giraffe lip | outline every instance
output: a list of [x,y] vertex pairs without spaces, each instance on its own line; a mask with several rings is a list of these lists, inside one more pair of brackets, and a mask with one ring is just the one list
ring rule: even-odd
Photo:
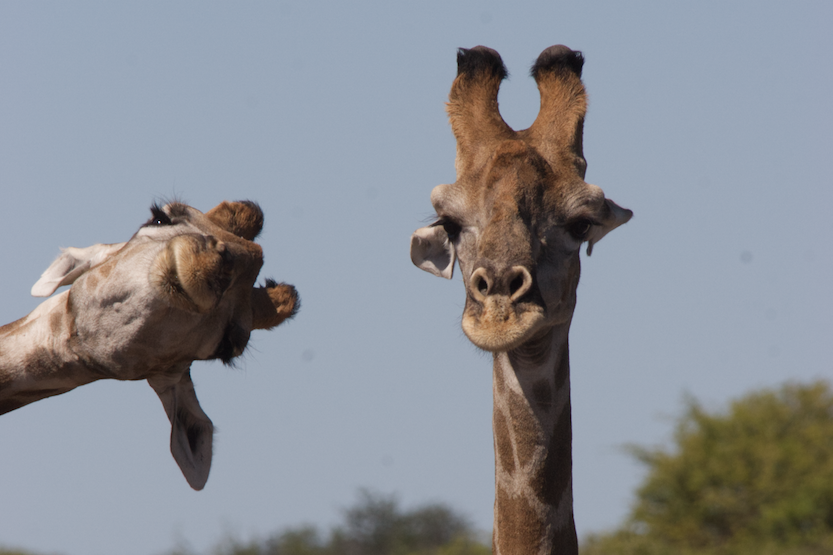
[[483,303],[467,303],[462,320],[462,328],[466,335],[478,348],[491,352],[503,352],[519,347],[537,332],[545,320],[545,311],[541,306],[531,303],[513,303],[508,297],[495,295],[485,299]]

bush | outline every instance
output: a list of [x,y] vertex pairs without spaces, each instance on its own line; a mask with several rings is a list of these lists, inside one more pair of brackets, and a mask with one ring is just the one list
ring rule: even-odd
[[583,552],[590,554],[616,553],[653,555],[695,553],[757,554],[778,553],[812,554],[833,552],[833,394],[828,383],[819,381],[808,385],[788,384],[777,390],[766,390],[750,394],[732,403],[727,412],[710,414],[691,398],[676,428],[673,450],[633,448],[633,452],[648,468],[648,476],[637,492],[637,501],[625,528],[611,534],[587,538]]
[[302,526],[286,529],[266,540],[244,543],[228,540],[214,550],[215,555],[487,555],[492,552],[488,547],[476,540],[474,531],[466,520],[447,506],[440,504],[431,504],[409,511],[401,511],[395,497],[377,495],[362,489],[357,504],[344,511],[344,523],[331,530],[327,540],[314,526]]

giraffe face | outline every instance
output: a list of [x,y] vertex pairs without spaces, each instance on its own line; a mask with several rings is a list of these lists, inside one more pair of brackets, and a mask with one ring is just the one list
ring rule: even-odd
[[457,141],[457,182],[436,187],[430,195],[438,220],[412,235],[411,259],[419,268],[450,279],[455,261],[460,267],[467,296],[461,325],[468,338],[479,348],[493,352],[509,351],[525,344],[543,330],[570,321],[575,305],[575,295],[580,272],[579,247],[588,241],[588,250],[609,231],[627,221],[633,214],[605,198],[601,189],[584,181],[585,164],[580,146],[584,112],[584,91],[575,69],[575,52],[546,50],[533,69],[542,92],[542,110],[532,128],[519,132],[512,131],[499,116],[496,99],[499,83],[506,73],[497,53],[481,46],[458,55],[458,76],[452,87],[448,111]]
[[[627,219],[628,213],[606,198],[600,188],[577,179],[559,180],[542,157],[532,148],[520,141],[508,141],[497,148],[494,156],[480,174],[485,186],[463,182],[435,187],[431,196],[437,215],[436,222],[414,234],[443,254],[446,265],[456,259],[461,271],[466,292],[462,326],[468,338],[479,348],[494,352],[511,350],[531,339],[540,330],[569,321],[573,314],[580,271],[579,251],[583,242],[596,242],[605,233]],[[418,240],[412,253],[420,260],[420,248]],[[449,275],[452,269],[449,265],[443,268]]]
[[181,203],[153,206],[151,218],[125,243],[114,245],[97,245],[84,249],[68,249],[50,268],[32,290],[37,293],[51,293],[59,285],[72,283],[67,302],[74,317],[75,335],[85,350],[94,351],[100,364],[111,363],[121,369],[120,379],[136,379],[196,360],[219,358],[226,362],[242,353],[247,344],[250,332],[257,324],[253,316],[260,307],[253,307],[252,298],[268,303],[272,301],[253,294],[255,281],[262,264],[262,249],[252,241],[262,226],[262,213],[255,203],[222,203],[208,214]]

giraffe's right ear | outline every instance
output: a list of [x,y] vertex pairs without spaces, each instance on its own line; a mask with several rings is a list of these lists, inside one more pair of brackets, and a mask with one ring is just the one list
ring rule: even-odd
[[70,285],[80,276],[94,266],[102,262],[114,253],[121,249],[126,243],[98,244],[85,248],[78,248],[70,247],[62,250],[62,254],[52,263],[33,286],[31,290],[31,295],[37,297],[48,297],[63,285]]
[[456,259],[456,251],[443,227],[438,224],[417,229],[411,237],[410,254],[412,262],[421,269],[440,277],[451,279],[453,275],[453,270]]

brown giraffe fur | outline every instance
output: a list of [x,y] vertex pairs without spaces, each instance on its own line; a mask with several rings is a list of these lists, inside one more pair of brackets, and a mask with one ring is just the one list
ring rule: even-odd
[[30,315],[0,328],[0,414],[100,379],[147,380],[160,398],[172,425],[171,452],[193,489],[202,489],[208,477],[212,455],[213,425],[199,406],[189,372],[193,360],[221,359],[226,364],[244,352],[252,329],[270,329],[295,314],[299,304],[295,287],[268,280],[263,288],[253,286],[263,262],[261,247],[252,241],[263,225],[263,213],[254,202],[222,202],[206,214],[179,202],[152,208],[152,218],[126,243],[66,249],[31,289],[35,296],[50,296],[60,285],[72,285],[69,289],[43,302]]
[[573,515],[568,332],[575,305],[580,270],[579,247],[586,241],[589,249],[609,231],[628,221],[633,214],[605,198],[601,189],[584,181],[586,165],[581,144],[587,96],[580,78],[584,57],[564,46],[549,47],[539,57],[531,69],[541,95],[541,109],[531,128],[515,132],[501,118],[497,102],[499,85],[507,73],[498,52],[481,46],[458,51],[458,74],[449,93],[448,114],[457,143],[456,183],[436,186],[430,197],[438,217],[434,223],[413,233],[410,256],[417,266],[436,275],[451,278],[455,261],[460,265],[467,297],[461,325],[468,338],[478,347],[493,353],[494,428],[496,487],[493,551],[496,555],[575,554],[578,549]]

